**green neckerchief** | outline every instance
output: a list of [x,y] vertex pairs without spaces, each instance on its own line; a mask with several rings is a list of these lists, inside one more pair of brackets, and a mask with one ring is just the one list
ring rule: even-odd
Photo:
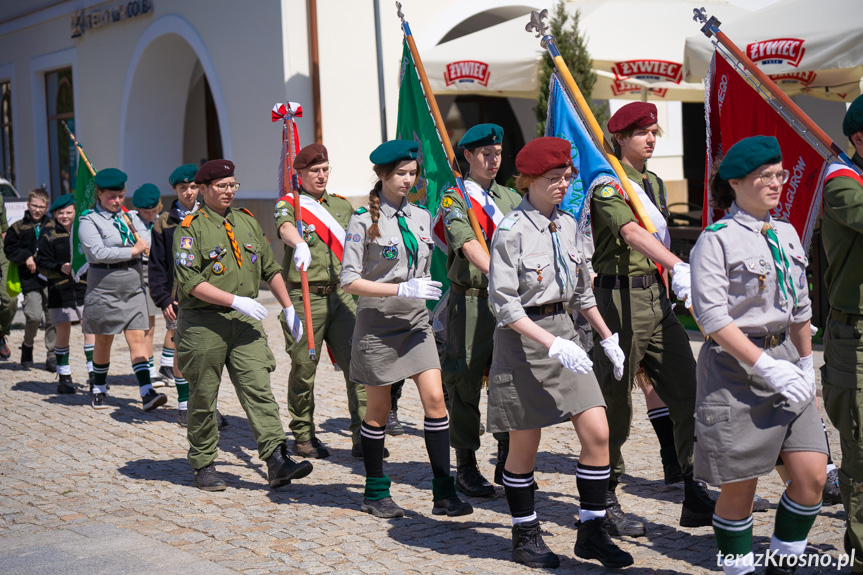
[[415,236],[411,231],[407,224],[402,210],[396,211],[398,226],[401,233],[402,237],[408,257],[408,266],[409,268],[418,266],[418,244]]
[[124,245],[129,245],[134,246],[136,242],[135,241],[133,235],[125,222],[125,218],[122,217],[121,211],[119,211],[115,213],[114,212],[112,217],[114,226],[118,229]]
[[798,307],[798,301],[796,291],[793,280],[790,276],[790,263],[782,247],[774,230],[769,224],[765,222],[762,227],[761,233],[767,238],[767,242],[772,255],[777,273],[777,278],[782,294],[784,300],[788,301],[790,292],[794,302],[794,308]]

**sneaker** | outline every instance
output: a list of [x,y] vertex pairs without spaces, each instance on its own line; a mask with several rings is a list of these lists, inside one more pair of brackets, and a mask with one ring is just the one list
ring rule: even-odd
[[22,344],[21,349],[21,360],[20,362],[22,366],[27,369],[31,368],[33,365],[33,347]]
[[71,375],[60,375],[57,390],[57,394],[75,394],[76,392],[73,381],[72,380]]
[[[352,457],[358,459],[363,459],[363,450],[362,445],[363,444],[359,443],[352,446],[351,453]],[[388,449],[384,446],[383,457],[386,460],[390,455]]]
[[680,518],[679,525],[683,527],[699,527],[712,526],[713,517],[715,506],[715,502],[710,496],[705,484],[694,480],[691,474],[684,475],[684,491],[685,495]]
[[188,424],[188,411],[185,409],[178,411],[177,424],[183,428],[187,428]]
[[230,425],[227,419],[224,415],[220,413],[218,409],[216,411],[217,425],[218,429],[222,429]]
[[471,514],[473,513],[473,507],[468,503],[460,500],[458,496],[454,496],[434,502],[432,511],[433,515],[442,515],[446,514],[449,517],[461,516]]
[[159,393],[151,389],[146,395],[142,397],[143,409],[145,411],[150,411],[158,407],[163,405],[167,402],[167,398],[165,394]]
[[194,486],[205,491],[224,491],[228,485],[224,482],[216,472],[213,463],[201,469],[195,470]]
[[392,410],[388,415],[386,423],[386,434],[393,436],[403,435],[405,431],[401,423],[399,422],[397,414],[397,410]]
[[642,522],[628,518],[622,510],[621,506],[617,498],[615,488],[610,487],[606,494],[606,516],[604,524],[604,529],[610,534],[616,536],[622,536],[637,537],[644,536],[646,532],[645,526]]
[[52,353],[47,356],[45,364],[45,370],[51,373],[57,373],[57,361],[55,355]]
[[104,393],[93,393],[92,396],[91,405],[93,409],[105,409],[109,407],[107,403],[107,395]]
[[764,512],[768,511],[770,507],[770,503],[768,499],[763,498],[756,494],[755,494],[753,502],[753,512]]
[[512,561],[536,568],[557,568],[560,564],[560,559],[545,543],[542,537],[539,521],[535,520],[527,523],[520,523],[512,526]]
[[161,375],[157,372],[151,371],[150,374],[150,378],[151,384],[154,389],[158,388],[162,388],[166,386],[166,384]]
[[159,375],[163,380],[168,387],[174,387],[175,385],[173,370],[172,366],[161,366],[158,371]]
[[575,555],[585,559],[597,559],[605,567],[610,569],[626,567],[632,565],[634,561],[632,556],[618,547],[611,539],[605,527],[607,519],[603,517],[584,522],[579,522],[577,538],[574,548]]
[[361,507],[361,511],[368,513],[381,518],[397,518],[404,517],[405,511],[395,503],[390,496],[377,500],[363,499]]
[[329,457],[330,453],[329,451],[323,443],[314,436],[310,440],[301,442],[294,440],[293,450],[295,454],[305,458],[309,458],[320,459]]
[[823,495],[822,506],[832,506],[843,503],[839,487],[838,478],[838,468],[834,468],[827,474],[827,478],[823,490]]
[[0,359],[4,360],[8,360],[11,356],[11,351],[9,347],[5,335],[0,338]]

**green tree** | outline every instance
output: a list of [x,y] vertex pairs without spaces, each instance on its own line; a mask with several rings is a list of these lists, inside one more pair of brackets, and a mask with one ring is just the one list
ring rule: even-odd
[[[554,13],[549,22],[551,35],[556,39],[555,43],[570,72],[600,125],[604,127],[609,115],[607,102],[593,102],[591,98],[592,90],[597,80],[597,76],[593,69],[593,63],[586,46],[586,37],[579,31],[580,9],[572,17],[567,13],[564,0],[560,0],[555,6]],[[534,110],[537,118],[537,135],[544,135],[547,114],[550,78],[555,68],[551,56],[546,52],[543,57],[540,69],[540,93]]]

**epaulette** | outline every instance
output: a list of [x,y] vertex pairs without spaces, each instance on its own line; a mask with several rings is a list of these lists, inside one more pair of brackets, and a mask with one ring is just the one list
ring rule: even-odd
[[708,231],[715,232],[727,227],[727,224],[723,222],[714,222],[716,223],[710,225],[705,228],[705,231]]
[[513,211],[504,218],[496,227],[496,231],[508,231],[521,219],[518,211]]
[[190,226],[192,222],[195,218],[200,212],[196,211],[185,216],[183,220],[182,219],[181,227],[186,228]]
[[94,211],[91,209],[84,209],[79,216],[80,217],[82,217]]
[[347,198],[341,195],[333,193],[328,194],[333,197],[339,198],[345,200],[347,200]]
[[559,209],[558,211],[562,214],[568,216],[574,220],[574,221],[578,221],[577,220],[573,214],[565,210]]
[[422,209],[428,212],[429,212],[429,209],[425,206],[421,204],[412,202],[410,202],[411,205]]
[[254,215],[248,209],[244,208],[239,208],[239,211],[243,212],[250,216],[250,217],[254,218]]
[[356,214],[360,215],[365,213],[369,211],[368,210],[366,207],[359,207],[353,212]]

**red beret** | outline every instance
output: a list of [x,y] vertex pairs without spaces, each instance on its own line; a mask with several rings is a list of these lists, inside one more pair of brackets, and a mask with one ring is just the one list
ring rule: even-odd
[[550,170],[572,165],[572,148],[570,142],[564,139],[555,137],[538,137],[526,144],[516,156],[516,168],[522,175],[542,175]]
[[618,110],[609,120],[607,126],[610,133],[618,133],[626,130],[633,129],[643,128],[657,123],[657,109],[655,105],[651,103],[637,101],[627,104]]
[[234,175],[235,167],[232,161],[221,159],[211,160],[205,163],[199,168],[195,177],[194,182],[198,184],[207,184],[212,181]]
[[322,163],[328,161],[328,155],[326,147],[324,145],[317,143],[312,143],[302,148],[296,156],[294,160],[294,169],[304,169],[312,165]]

